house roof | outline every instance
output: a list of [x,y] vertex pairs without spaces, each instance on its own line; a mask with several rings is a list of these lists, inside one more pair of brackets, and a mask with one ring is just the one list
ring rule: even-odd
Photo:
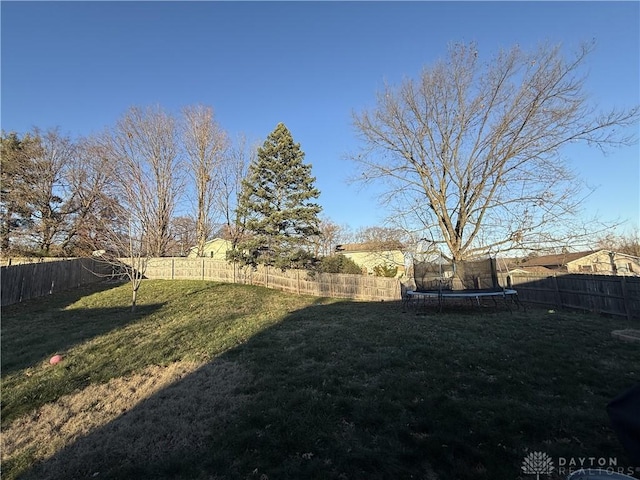
[[532,266],[528,267],[522,266],[517,266],[510,270],[510,272],[524,272],[534,274],[553,274],[553,270],[543,266]]
[[520,261],[518,258],[504,257],[496,257],[496,268],[498,272],[507,272],[515,268],[520,265]]
[[540,274],[552,274],[554,271],[544,266],[525,266],[521,258],[513,257],[501,257],[496,259],[496,265],[498,273],[521,272]]
[[395,241],[384,241],[380,242],[376,242],[354,243],[337,245],[335,249],[338,252],[375,252],[395,250],[404,250],[404,246],[401,242]]
[[593,254],[596,251],[584,251],[582,252],[566,253],[550,255],[544,255],[527,260],[520,265],[522,267],[536,267],[559,268],[567,265],[568,263]]

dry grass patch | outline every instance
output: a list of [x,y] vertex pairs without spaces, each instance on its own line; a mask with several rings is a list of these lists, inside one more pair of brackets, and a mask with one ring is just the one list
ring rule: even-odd
[[238,364],[230,362],[218,361],[204,365],[187,362],[177,362],[168,366],[152,366],[139,373],[115,379],[101,385],[91,385],[79,392],[61,397],[58,401],[44,405],[34,412],[17,419],[3,433],[3,463],[28,454],[36,461],[48,460],[46,470],[36,468],[26,478],[78,478],[99,473],[106,474],[114,467],[113,459],[119,459],[118,469],[127,464],[132,467],[149,462],[165,460],[166,456],[201,448],[212,426],[243,405],[245,397],[235,393],[239,386],[249,381],[249,377]]
[[33,449],[36,453],[35,458],[40,459],[47,458],[76,439],[106,424],[131,409],[140,402],[163,388],[197,369],[198,365],[184,362],[177,362],[167,367],[152,366],[137,374],[110,380],[107,384],[91,385],[79,392],[64,396],[55,402],[44,405],[34,412],[20,417],[3,431],[2,444],[2,461],[10,459],[26,450]]

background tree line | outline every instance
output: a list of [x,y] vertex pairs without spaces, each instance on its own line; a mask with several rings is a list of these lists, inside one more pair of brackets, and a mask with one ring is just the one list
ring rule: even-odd
[[[233,141],[216,120],[210,107],[199,105],[184,108],[178,118],[159,107],[132,107],[111,127],[96,135],[74,139],[54,128],[45,131],[38,128],[24,134],[2,132],[2,184],[0,202],[2,252],[6,256],[87,256],[95,253],[140,259],[153,256],[186,255],[193,248],[201,255],[207,240],[219,235],[231,241],[234,249],[229,258],[249,265],[262,263],[284,267],[309,267],[320,258],[331,256],[339,243],[399,240],[402,233],[396,230],[372,226],[354,231],[348,226],[340,226],[322,216],[310,164],[304,164],[304,153],[284,124],[280,124],[257,150],[242,136]],[[357,272],[359,268],[345,259],[333,259],[315,266],[322,271]]]
[[229,237],[234,235],[234,211],[241,181],[245,174],[252,153],[247,141],[241,137],[233,142],[216,121],[212,108],[200,105],[184,108],[179,118],[158,107],[132,107],[111,127],[94,136],[73,139],[56,129],[42,130],[35,128],[23,135],[1,132],[2,182],[0,205],[0,245],[4,255],[83,256],[98,250],[120,251],[137,231],[145,256],[184,255],[192,246],[201,249],[216,229],[223,229]]

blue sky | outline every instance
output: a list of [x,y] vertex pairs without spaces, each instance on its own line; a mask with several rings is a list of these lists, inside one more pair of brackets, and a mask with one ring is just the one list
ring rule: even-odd
[[[317,179],[325,215],[337,223],[357,227],[382,224],[386,212],[377,206],[374,193],[346,183],[354,167],[344,156],[358,148],[351,113],[374,105],[375,95],[384,82],[395,83],[406,77],[416,77],[422,67],[445,55],[448,43],[476,41],[480,54],[489,57],[499,49],[518,44],[527,50],[546,40],[573,49],[582,41],[595,39],[598,46],[588,62],[587,90],[602,107],[629,107],[640,102],[640,2],[196,2],[1,2],[2,71],[1,126],[6,131],[26,132],[33,126],[44,128],[57,126],[72,136],[87,135],[113,125],[128,107],[159,104],[176,114],[182,106],[200,103],[213,106],[218,121],[232,136],[241,132],[261,143],[280,121],[285,123],[303,149]],[[597,150],[579,147],[564,152],[586,183],[599,188],[586,203],[587,213],[627,220],[627,227],[640,224],[640,164],[637,145],[604,156]]]

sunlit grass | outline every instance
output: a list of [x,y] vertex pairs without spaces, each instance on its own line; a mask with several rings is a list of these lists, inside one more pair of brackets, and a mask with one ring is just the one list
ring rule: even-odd
[[[3,309],[2,336],[3,384],[2,394],[3,478],[15,478],[21,471],[29,478],[76,478],[98,474],[98,478],[457,478],[513,479],[521,475],[520,464],[528,451],[543,451],[555,456],[619,456],[621,464],[626,458],[609,425],[604,406],[619,392],[638,381],[640,348],[611,338],[611,330],[633,326],[624,321],[593,316],[533,310],[526,313],[470,309],[420,315],[404,313],[396,303],[362,303],[296,296],[256,287],[189,281],[154,281],[143,284],[138,312],[129,313],[127,285],[96,291],[73,292]],[[64,355],[63,363],[51,367],[46,361],[56,352]]]
[[[2,352],[3,376],[2,425],[8,423],[18,414],[26,412],[58,397],[94,383],[102,383],[152,365],[167,365],[176,361],[205,362],[245,341],[258,331],[282,319],[290,310],[308,305],[313,300],[281,295],[268,289],[210,283],[157,281],[145,283],[136,313],[130,313],[127,285],[89,294],[65,306],[68,297],[58,298],[53,297],[3,309]],[[47,362],[53,354],[62,354],[65,360],[53,369]],[[14,372],[15,366],[27,367]]]

